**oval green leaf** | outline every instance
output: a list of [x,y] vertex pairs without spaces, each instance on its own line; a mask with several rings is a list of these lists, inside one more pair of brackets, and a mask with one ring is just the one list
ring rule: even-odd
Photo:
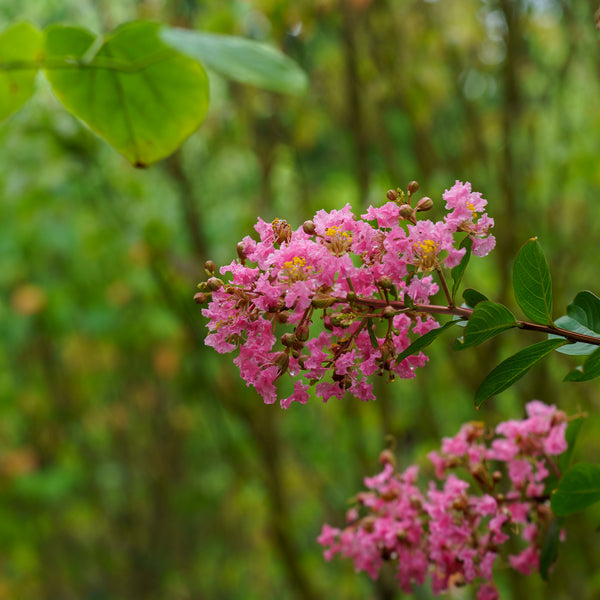
[[43,36],[34,26],[28,23],[17,23],[0,34],[0,124],[21,108],[34,92],[35,77],[38,71],[37,63],[43,58]]
[[476,407],[478,407],[487,399],[509,388],[517,381],[533,366],[554,350],[568,342],[563,339],[556,340],[545,340],[530,346],[520,351],[506,359],[491,371],[482,383],[476,393],[475,400]]
[[520,250],[515,260],[513,272],[513,286],[516,300],[525,315],[536,323],[552,325],[552,287],[551,278],[547,262],[537,238],[531,238]]
[[455,267],[451,269],[451,274],[453,281],[453,286],[451,296],[454,303],[455,298],[466,268],[470,259],[473,242],[472,238],[470,236],[466,236],[461,242],[459,248],[465,248],[466,251],[459,264]]
[[591,330],[600,336],[600,298],[591,292],[587,291],[583,291],[578,293],[571,304],[567,308],[567,315],[582,325],[589,330]]
[[406,358],[418,352],[430,344],[440,335],[446,330],[457,323],[457,321],[448,321],[442,326],[432,330],[420,337],[399,354],[395,361],[396,365]]
[[597,348],[586,360],[582,368],[577,368],[573,370],[565,377],[564,381],[574,381],[581,382],[590,380],[600,376],[600,348]]
[[[558,327],[565,330],[573,332],[600,338],[600,336],[574,319],[566,315],[557,319],[554,324]],[[599,347],[594,345],[581,342],[576,342],[565,345],[557,350],[560,353],[571,355],[589,355]],[[547,339],[559,339],[561,336],[554,334],[549,334]]]
[[269,90],[294,95],[302,94],[307,90],[308,80],[304,71],[291,59],[273,47],[262,43],[240,37],[172,28],[163,26],[160,36],[164,43],[184,54],[199,61],[207,67],[231,79]]
[[47,30],[46,50],[48,62],[58,65],[66,63],[67,67],[47,69],[46,73],[55,93],[68,110],[83,121],[136,166],[145,167],[171,154],[197,129],[204,119],[208,105],[208,80],[203,68],[198,62],[184,56],[163,44],[159,38],[160,24],[136,21],[120,26],[100,43],[92,33],[79,27],[53,26]]
[[463,291],[463,297],[467,305],[471,308],[475,308],[477,304],[488,299],[485,295],[476,290],[472,288],[468,288]]
[[540,552],[539,569],[541,577],[544,581],[548,581],[551,568],[557,560],[560,537],[560,533],[564,525],[564,519],[560,518],[554,518],[546,528],[543,534]]
[[469,319],[464,334],[463,342],[456,346],[460,349],[477,345],[498,334],[506,330],[517,326],[517,321],[508,308],[500,304],[489,301],[483,301],[478,303]]
[[551,500],[551,507],[554,513],[558,516],[567,516],[580,511],[597,502],[600,501],[600,465],[596,465],[588,463],[578,463],[565,472],[560,481],[558,487],[552,495]]

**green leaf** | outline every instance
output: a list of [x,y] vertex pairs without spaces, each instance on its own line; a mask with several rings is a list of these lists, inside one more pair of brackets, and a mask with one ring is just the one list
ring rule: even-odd
[[549,577],[549,573],[551,568],[557,560],[561,529],[563,528],[564,523],[564,519],[560,518],[555,518],[550,523],[544,532],[541,547],[539,569],[541,577],[544,581],[548,581]]
[[[28,23],[17,23],[0,34],[0,124],[21,108],[33,93],[38,67],[34,64],[43,58],[43,37],[40,31]],[[20,62],[23,68],[16,68]],[[22,63],[35,63],[28,66]]]
[[[557,457],[559,470],[562,474],[569,468],[577,437],[583,423],[583,417],[578,417],[568,423],[565,436],[567,444],[567,450]],[[551,494],[558,485],[559,479],[555,473],[551,472],[545,480],[545,494]]]
[[[600,338],[595,332],[589,329],[574,319],[566,315],[557,319],[554,324],[560,328],[573,332]],[[599,347],[594,345],[581,342],[574,342],[566,345],[558,349],[558,352],[569,355],[589,355]],[[554,334],[549,334],[547,339],[559,339],[561,336]]]
[[466,268],[470,259],[473,242],[470,236],[466,236],[460,244],[459,248],[466,248],[465,254],[458,265],[451,269],[451,275],[453,279],[453,286],[451,295],[453,302],[455,298]]
[[477,408],[487,399],[507,389],[523,376],[529,369],[558,347],[567,343],[565,340],[545,340],[530,346],[518,352],[505,360],[490,372],[480,386],[476,393],[475,402]]
[[396,365],[409,356],[415,354],[430,344],[440,335],[446,330],[457,323],[457,321],[448,321],[442,326],[432,330],[417,339],[402,352],[397,356],[396,361]]
[[537,238],[531,238],[520,250],[515,260],[513,272],[513,282],[515,297],[517,302],[527,317],[537,323],[552,325],[552,284],[547,262]]
[[590,380],[600,376],[600,348],[597,348],[587,359],[584,364],[582,370],[580,367],[573,370],[565,377],[564,381],[578,381],[578,382]]
[[380,348],[379,347],[379,343],[376,336],[374,329],[374,325],[373,320],[372,318],[368,318],[367,321],[367,329],[371,344],[373,348],[374,349]]
[[567,516],[580,511],[597,502],[600,501],[600,465],[585,463],[577,463],[564,473],[556,490],[552,495],[551,500],[551,507],[554,513],[558,516]]
[[488,301],[483,301],[477,304],[467,324],[464,334],[464,341],[459,344],[457,349],[461,349],[477,345],[494,336],[506,330],[517,326],[517,321],[508,308],[500,304]]
[[578,435],[584,420],[583,417],[579,417],[567,423],[568,425],[565,436],[568,445],[567,450],[560,455],[558,459],[559,463],[559,468],[562,472],[566,471],[570,464]]
[[471,288],[468,288],[463,291],[463,297],[467,305],[471,308],[475,308],[478,303],[489,299],[486,296],[476,290]]
[[165,43],[178,51],[199,61],[207,67],[229,78],[272,91],[296,95],[304,93],[308,86],[308,79],[303,70],[291,59],[271,46],[244,38],[175,28],[163,27],[159,36]]
[[158,37],[160,25],[142,21],[135,21],[119,27],[101,42],[89,31],[77,27],[53,26],[47,30],[46,52],[48,61],[56,63],[69,61],[71,68],[47,69],[46,73],[54,91],[65,107],[84,122],[136,166],[144,167],[174,152],[202,123],[208,107],[208,80],[201,65],[165,46]]
[[596,337],[600,337],[600,298],[588,291],[583,291],[578,293],[571,304],[567,308],[567,315],[588,329],[598,334]]

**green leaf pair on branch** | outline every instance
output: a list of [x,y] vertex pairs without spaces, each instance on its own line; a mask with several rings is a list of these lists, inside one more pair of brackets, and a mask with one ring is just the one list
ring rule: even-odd
[[204,66],[229,78],[274,91],[296,95],[304,92],[307,86],[306,74],[291,59],[267,45],[237,37],[182,30],[144,21],[133,21],[119,27],[104,37],[77,26],[53,25],[42,31],[27,23],[15,24],[0,35],[0,123],[18,111],[33,94],[38,71],[43,70],[55,94],[68,111],[80,119],[137,167],[145,167],[173,153],[203,123],[209,104],[209,85]]
[[[522,247],[515,260],[513,272],[514,295],[518,305],[531,322],[519,321],[506,306],[490,301],[481,293],[471,289],[464,290],[465,305],[453,311],[456,319],[418,339],[401,354],[403,358],[414,354],[430,343],[452,325],[468,319],[463,336],[455,342],[455,349],[460,350],[478,345],[508,330],[517,328],[536,331],[547,334],[547,339],[526,347],[503,361],[488,374],[476,392],[475,404],[478,408],[485,400],[509,388],[539,362],[555,350],[568,355],[590,355],[582,367],[575,368],[565,377],[565,381],[586,381],[600,376],[600,298],[588,291],[579,292],[567,309],[567,314],[554,321],[552,314],[552,284],[548,265],[540,245],[535,238],[530,240]],[[454,282],[452,297],[453,301],[470,255],[468,250],[461,263],[451,271]]]

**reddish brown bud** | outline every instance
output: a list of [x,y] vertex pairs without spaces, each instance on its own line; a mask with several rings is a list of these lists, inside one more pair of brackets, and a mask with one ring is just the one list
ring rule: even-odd
[[285,333],[281,338],[281,343],[286,347],[292,347],[295,341],[295,337],[294,334],[290,333]]
[[375,517],[370,515],[368,516],[363,518],[361,522],[361,526],[364,531],[369,532],[367,533],[373,532],[375,523]]
[[393,453],[390,449],[385,449],[380,453],[379,458],[379,463],[383,465],[390,464],[395,470],[396,466],[396,459]]
[[398,192],[392,189],[391,189],[387,191],[386,196],[390,201],[396,201],[398,198]]
[[412,208],[408,205],[404,205],[400,207],[400,209],[399,213],[400,218],[407,219],[412,219],[414,215],[414,212]]
[[276,313],[275,318],[278,323],[286,323],[291,315],[291,311],[282,311]]
[[391,278],[392,277],[387,276],[383,275],[385,276],[380,277],[378,281],[378,285],[382,288],[390,290],[393,286],[393,282]]
[[194,301],[199,304],[203,304],[207,302],[209,299],[209,295],[205,293],[201,292],[199,292],[194,295]]
[[412,194],[414,194],[419,189],[419,185],[418,182],[413,180],[409,183],[407,188],[409,193]]
[[216,269],[216,264],[211,260],[207,260],[204,265],[206,272],[210,275],[214,274],[214,273]]
[[244,264],[246,257],[245,249],[244,245],[245,246],[243,242],[238,242],[236,249],[238,256],[243,265]]
[[210,277],[206,283],[207,283],[208,289],[214,291],[224,286],[223,281],[218,278],[214,277]]
[[289,363],[289,355],[285,352],[280,352],[275,356],[272,363],[278,367],[278,374],[281,375],[287,371]]
[[303,342],[307,341],[309,337],[309,327],[306,325],[301,325],[297,326],[295,331],[295,335],[297,339]]
[[427,197],[423,197],[417,202],[416,209],[417,212],[422,212],[430,210],[433,206],[433,201],[431,198]]
[[302,227],[304,232],[309,235],[314,235],[315,233],[315,226],[313,221],[312,220],[308,220],[304,222]]
[[381,312],[382,317],[386,319],[390,319],[394,317],[397,313],[397,311],[391,306],[385,306]]

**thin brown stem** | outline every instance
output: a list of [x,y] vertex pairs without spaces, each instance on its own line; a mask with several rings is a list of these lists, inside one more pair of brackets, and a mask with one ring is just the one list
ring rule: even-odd
[[435,269],[438,275],[439,280],[443,291],[448,303],[448,307],[453,307],[454,303],[443,272],[439,267]]

